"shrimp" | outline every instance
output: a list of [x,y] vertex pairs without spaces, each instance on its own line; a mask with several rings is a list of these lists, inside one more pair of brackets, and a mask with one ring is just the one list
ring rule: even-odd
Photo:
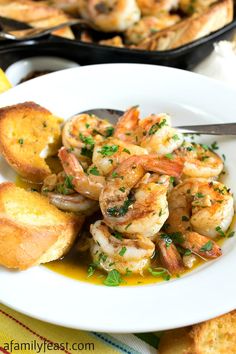
[[[138,233],[150,237],[154,236],[161,228],[168,216],[167,193],[168,188],[166,184],[154,183],[139,183],[145,174],[148,171],[175,176],[180,176],[183,166],[182,162],[178,159],[173,162],[166,158],[159,158],[155,155],[146,155],[142,156],[132,156],[121,163],[112,173],[108,178],[105,186],[101,193],[99,200],[101,210],[103,214],[105,222],[111,227],[115,227],[117,231],[129,234]],[[138,188],[135,187],[139,182]]]
[[147,38],[152,34],[175,24],[180,21],[180,16],[179,16],[175,14],[170,14],[166,13],[159,17],[151,16],[146,16],[140,19],[140,21],[134,24],[132,27],[128,28],[124,35],[127,43],[136,45],[138,44],[143,40]]
[[174,155],[181,157],[185,160],[183,173],[182,178],[191,177],[212,179],[216,179],[222,171],[224,166],[222,159],[205,145],[184,142],[182,146],[174,152]]
[[80,114],[73,117],[66,122],[63,128],[62,133],[62,140],[63,144],[67,149],[71,149],[85,168],[91,163],[92,154],[95,143],[102,141],[106,138],[112,135],[114,129],[112,125],[107,121],[99,118],[94,115]]
[[138,5],[141,11],[142,15],[147,15],[160,16],[164,13],[162,12],[169,12],[172,10],[177,8],[179,1],[180,0],[137,0]]
[[177,242],[184,248],[190,249],[194,253],[207,258],[215,258],[221,255],[221,251],[218,245],[212,240],[218,236],[223,236],[228,229],[232,221],[234,213],[233,198],[231,192],[221,182],[209,182],[204,179],[196,179],[192,178],[187,180],[172,189],[168,199],[169,205],[169,217],[167,221],[168,233],[172,233],[174,237],[178,236]]
[[143,137],[141,141],[140,146],[147,149],[149,153],[154,153],[158,155],[164,155],[172,153],[175,150],[182,145],[183,141],[183,135],[176,130],[176,129],[171,127],[170,116],[166,114],[162,113],[157,115],[152,115],[140,121],[139,125],[143,132]]
[[100,208],[97,201],[89,199],[80,194],[76,193],[75,192],[72,187],[70,179],[65,174],[60,173],[58,176],[54,174],[47,177],[44,181],[42,189],[42,194],[48,197],[50,203],[54,205],[59,209],[70,212],[73,212],[85,215],[91,215]]
[[114,133],[114,137],[126,142],[134,144],[138,144],[138,143],[140,139],[139,119],[140,111],[139,106],[135,106],[130,108],[124,113],[124,115],[120,117],[115,127]]
[[91,225],[90,230],[93,237],[93,241],[90,248],[94,263],[98,264],[100,268],[109,271],[115,269],[124,275],[128,270],[134,273],[141,273],[142,275],[143,270],[150,266],[150,262],[155,250],[155,246],[153,242],[147,238],[140,235],[129,235],[129,239],[117,232],[112,232],[104,222],[100,220]]
[[118,139],[111,137],[102,142],[95,145],[92,160],[94,164],[98,169],[101,175],[106,176],[110,174],[113,170],[115,168],[122,162],[129,157],[133,155],[143,155],[147,154],[147,150],[136,145],[128,143]]
[[140,10],[137,5],[136,0],[87,0],[85,3],[85,0],[79,1],[78,5],[81,16],[88,20],[99,30],[105,32],[122,32],[132,25],[140,19]]
[[63,146],[59,151],[58,155],[60,159],[65,172],[71,179],[71,183],[73,187],[77,192],[90,199],[99,200],[99,196],[104,186],[105,182],[104,177],[91,173],[91,168],[88,172],[88,174],[85,173],[81,165],[74,154],[70,152]]
[[168,271],[172,274],[178,274],[182,273],[185,269],[183,261],[175,245],[171,242],[172,243],[168,243],[163,239],[159,239],[157,243],[157,249],[159,253],[160,260],[163,266],[168,269]]

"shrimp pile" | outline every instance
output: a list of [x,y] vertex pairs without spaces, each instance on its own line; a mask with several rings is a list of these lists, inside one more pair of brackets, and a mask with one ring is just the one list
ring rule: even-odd
[[222,158],[206,145],[186,142],[183,135],[171,125],[171,117],[165,113],[155,114],[141,119],[139,107],[135,106],[128,109],[114,126],[100,117],[83,114],[73,117],[64,124],[62,131],[62,145],[58,154],[63,170],[57,175],[52,175],[46,178],[41,192],[48,197],[50,202],[62,210],[91,215],[100,210],[100,214],[90,226],[90,235],[87,231],[81,237],[82,247],[78,247],[81,253],[89,250],[92,260],[91,266],[109,272],[115,271],[124,275],[128,273],[145,275],[147,271],[152,271],[153,262],[170,275],[178,275],[191,268],[200,260],[208,260],[220,257],[222,252],[216,240],[226,236],[234,215],[234,203],[232,194],[228,188],[218,180],[224,166]]

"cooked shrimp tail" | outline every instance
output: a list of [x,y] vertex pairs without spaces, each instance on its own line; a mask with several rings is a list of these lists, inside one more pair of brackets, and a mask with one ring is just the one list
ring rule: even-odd
[[181,257],[176,247],[173,243],[167,244],[165,240],[160,239],[157,243],[157,249],[159,253],[160,260],[163,266],[164,267],[173,275],[182,273],[185,270],[183,262]]
[[71,177],[71,182],[75,190],[79,193],[91,199],[98,200],[102,189],[104,185],[105,181],[104,177],[101,176],[87,175],[84,171],[81,165],[74,154],[66,149],[64,146],[59,151],[58,155],[61,161],[63,167],[66,174]]
[[183,248],[188,249],[193,253],[197,254],[201,257],[208,259],[212,259],[220,257],[222,255],[222,251],[220,247],[216,242],[209,238],[205,236],[199,234],[195,232],[186,232],[184,235],[184,239],[183,243],[179,243]]
[[129,109],[125,112],[123,116],[120,117],[118,122],[116,125],[114,133],[114,137],[115,137],[123,141],[135,144],[137,144],[139,139],[138,127],[139,125],[139,119],[140,111],[139,106],[134,106]]

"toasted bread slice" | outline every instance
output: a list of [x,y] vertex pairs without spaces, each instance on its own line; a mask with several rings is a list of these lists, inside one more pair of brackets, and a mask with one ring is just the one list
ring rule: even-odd
[[26,269],[32,266],[58,259],[66,253],[71,247],[83,224],[84,218],[60,211],[55,207],[49,203],[48,199],[36,192],[30,192],[16,186],[15,184],[9,182],[0,184],[0,264],[9,268],[17,268],[21,270]]
[[32,102],[28,102],[20,104],[0,109],[0,152],[11,166],[15,170],[24,178],[32,182],[41,183],[45,177],[51,174],[51,170],[45,161],[46,157],[56,154],[60,145],[61,133],[60,129],[61,119],[52,115],[48,110]]
[[159,348],[159,354],[236,354],[236,310],[229,313],[211,320],[189,327],[165,331],[161,337]]
[[233,20],[233,0],[220,0],[211,5],[206,11],[200,14],[196,14],[168,28],[158,32],[152,35],[148,38],[141,42],[137,47],[141,49],[152,50],[166,50],[173,49],[179,47],[203,37],[208,35],[213,32],[223,27],[229,23]]
[[[25,22],[29,24],[34,27],[50,27],[68,21],[70,17],[64,13],[61,9],[50,6],[46,3],[41,2],[37,2],[30,0],[0,0],[0,16],[7,17],[18,21]],[[67,38],[74,39],[73,33],[69,27],[66,27],[52,33],[59,36]]]
[[236,310],[224,315],[206,322],[193,326],[190,336],[194,342],[194,353],[199,354],[236,354]]
[[194,342],[193,341],[189,334],[191,329],[191,327],[186,327],[182,328],[171,330],[164,332],[161,336],[158,353],[161,354],[195,354],[193,347]]

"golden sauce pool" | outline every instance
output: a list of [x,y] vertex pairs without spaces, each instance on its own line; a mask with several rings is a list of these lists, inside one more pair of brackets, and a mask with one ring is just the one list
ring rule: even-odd
[[[69,254],[62,259],[45,264],[44,266],[49,269],[64,276],[77,280],[87,282],[98,285],[101,285],[105,279],[107,274],[103,270],[96,269],[92,276],[88,276],[88,268],[92,261],[91,257],[89,252],[77,252],[74,247]],[[162,276],[157,277],[153,276],[149,271],[145,271],[142,275],[138,275],[132,274],[128,275],[122,275],[123,282],[121,285],[129,286],[151,284],[168,280],[165,273],[163,278]],[[16,184],[20,187],[27,189],[35,190],[40,191],[41,185],[32,184],[24,180],[20,177],[17,177]],[[51,169],[56,173],[62,169],[57,159],[53,158],[49,161]],[[193,268],[190,269],[181,274],[181,276],[185,275],[204,263],[199,257]],[[151,264],[151,268],[161,267],[156,257],[154,257]],[[225,238],[220,237],[216,240],[220,246],[225,242]],[[236,217],[235,215],[230,228],[230,230],[234,229],[236,222]],[[89,224],[89,220],[88,220],[86,224]]]

